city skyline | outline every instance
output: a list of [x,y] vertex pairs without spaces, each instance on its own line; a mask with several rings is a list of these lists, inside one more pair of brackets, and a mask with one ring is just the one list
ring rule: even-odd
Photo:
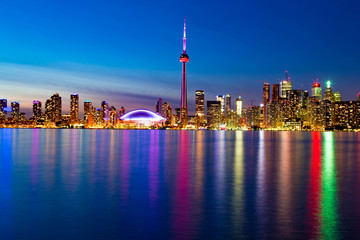
[[[0,98],[7,98],[9,102],[20,101],[21,111],[31,114],[32,100],[45,100],[52,94],[58,92],[63,98],[63,111],[70,112],[70,93],[79,92],[81,102],[89,98],[96,106],[105,100],[119,107],[124,105],[128,109],[145,108],[153,110],[157,99],[161,97],[175,108],[180,101],[179,87],[181,78],[181,71],[176,57],[181,46],[182,24],[179,20],[186,16],[190,26],[188,43],[192,60],[187,72],[188,76],[189,114],[195,115],[195,89],[205,89],[205,101],[214,99],[215,95],[228,93],[235,97],[241,95],[245,106],[249,106],[254,99],[257,106],[262,102],[262,81],[274,83],[278,80],[283,80],[283,71],[289,70],[294,89],[309,89],[318,78],[323,86],[329,78],[334,83],[333,87],[341,92],[344,100],[354,100],[359,90],[356,82],[360,74],[357,68],[359,61],[357,57],[360,53],[357,44],[360,34],[355,26],[358,17],[347,4],[330,2],[324,5],[320,3],[297,5],[293,3],[273,3],[275,11],[271,14],[265,11],[267,3],[263,2],[257,5],[247,2],[241,4],[233,2],[227,6],[209,2],[205,5],[206,13],[198,10],[203,7],[200,3],[194,4],[186,1],[182,4],[155,5],[147,3],[136,7],[132,2],[121,5],[103,4],[98,10],[95,2],[88,2],[88,6],[76,16],[77,5],[72,11],[63,5],[55,6],[68,14],[70,19],[65,19],[54,10],[54,5],[44,2],[47,12],[21,1],[5,4],[1,14],[3,37],[0,41]],[[139,7],[140,18],[126,13],[119,17],[116,12]],[[5,20],[15,13],[24,13],[25,18],[7,25]],[[311,33],[311,42],[300,35],[307,26],[307,36]],[[280,12],[286,20],[267,18],[271,15],[280,16]],[[216,12],[225,12],[230,13],[213,19]],[[158,13],[156,18],[145,18],[154,15],[148,8]],[[262,34],[267,36],[267,41],[260,41]],[[335,20],[340,17],[344,17],[341,22]],[[76,31],[80,26],[85,28],[81,31]],[[123,24],[129,19],[132,24]],[[98,20],[98,25],[90,29]],[[23,35],[27,37],[28,41],[23,40]],[[37,29],[32,28],[34,21]],[[277,34],[270,34],[271,29]],[[322,11],[314,11],[321,7]],[[106,19],[104,13],[109,13]],[[25,31],[24,26],[30,27]],[[28,12],[34,13],[30,17]]]

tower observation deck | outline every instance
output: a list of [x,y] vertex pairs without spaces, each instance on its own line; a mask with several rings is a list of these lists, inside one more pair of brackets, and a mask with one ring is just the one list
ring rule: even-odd
[[186,68],[186,63],[189,62],[189,57],[187,53],[186,52],[186,28],[185,17],[184,20],[184,24],[183,43],[183,52],[180,57],[180,61],[182,64],[182,75],[181,94],[180,114],[180,121],[182,126],[185,127],[188,123],[188,117],[187,98],[187,87]]

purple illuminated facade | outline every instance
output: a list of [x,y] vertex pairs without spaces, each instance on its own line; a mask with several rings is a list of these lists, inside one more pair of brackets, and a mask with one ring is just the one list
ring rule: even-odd
[[180,114],[180,121],[183,126],[186,126],[188,123],[188,118],[187,99],[187,88],[186,69],[186,63],[189,62],[189,57],[186,52],[186,29],[185,18],[184,20],[184,26],[183,45],[183,52],[180,57],[180,61],[182,64],[182,76],[181,95]]

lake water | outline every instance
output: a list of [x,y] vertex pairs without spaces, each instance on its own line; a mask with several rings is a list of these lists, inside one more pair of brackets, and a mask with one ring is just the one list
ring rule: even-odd
[[358,225],[360,218],[360,133],[306,132],[269,132],[126,130],[10,129],[0,129],[0,239],[240,239],[360,239],[360,229]]

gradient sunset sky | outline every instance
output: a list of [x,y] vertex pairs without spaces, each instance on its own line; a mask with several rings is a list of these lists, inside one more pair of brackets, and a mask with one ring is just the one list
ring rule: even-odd
[[1,3],[0,11],[0,98],[7,98],[8,102],[20,101],[21,110],[30,114],[33,100],[44,101],[57,91],[63,98],[63,113],[68,113],[70,94],[76,91],[79,95],[81,112],[85,98],[92,101],[95,107],[100,107],[101,101],[105,100],[118,109],[123,106],[128,110],[139,108],[154,110],[157,99],[161,97],[175,108],[180,107],[181,65],[179,58],[182,51],[182,39],[183,17],[187,18],[187,50],[191,61],[187,64],[188,78],[188,100],[190,113],[194,113],[194,95],[196,88],[205,90],[206,100],[214,100],[216,95],[230,93],[234,109],[236,96],[242,95],[246,106],[253,99],[258,106],[261,102],[263,80],[272,83],[284,79],[284,71],[288,70],[295,89],[310,90],[317,77],[322,84],[330,78],[333,90],[341,93],[344,100],[354,100],[360,89],[360,4],[355,1],[167,1],[67,1],[23,1],[14,0]]

